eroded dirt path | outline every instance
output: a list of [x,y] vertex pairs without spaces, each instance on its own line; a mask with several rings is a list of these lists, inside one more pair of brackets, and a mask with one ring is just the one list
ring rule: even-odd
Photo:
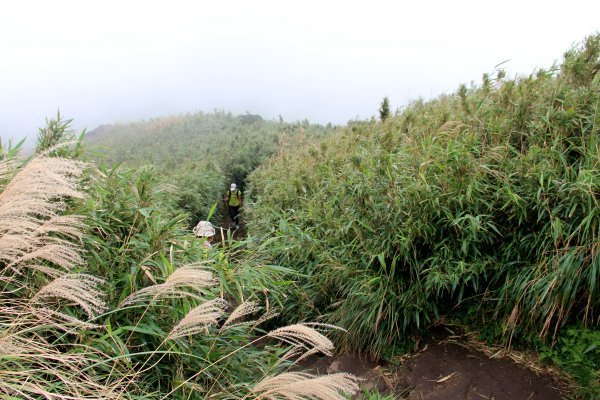
[[392,394],[394,398],[414,400],[557,400],[565,398],[564,385],[558,383],[551,374],[542,369],[533,370],[498,353],[492,357],[477,349],[465,338],[448,334],[442,335],[438,333],[427,340],[421,350],[405,358],[396,366],[381,366],[371,361],[362,359],[355,354],[345,354],[333,359],[319,359],[306,366],[320,373],[349,372],[363,378],[361,389],[371,391],[376,390],[381,394]]
[[[392,365],[382,365],[353,353],[344,354],[334,358],[317,358],[303,363],[302,370],[318,373],[349,372],[361,378],[361,392],[355,399],[367,398],[361,393],[377,391],[382,395],[391,395],[394,399],[422,400],[559,400],[567,397],[566,383],[557,381],[554,374],[540,367],[530,368],[527,362],[516,362],[501,350],[495,351],[475,341],[467,335],[459,335],[444,326],[437,326],[416,353],[404,357]],[[226,224],[236,241],[246,236],[244,223],[237,231],[231,226]],[[225,228],[221,237],[227,237]],[[508,353],[514,357],[515,353]]]
[[407,399],[463,399],[468,400],[475,399],[514,400],[518,399],[543,400],[557,400],[563,398],[551,377],[540,375],[524,366],[516,363],[506,358],[489,358],[486,354],[455,343],[447,342],[435,342],[431,341],[426,349],[411,359],[405,367],[405,373],[403,385],[410,389]]

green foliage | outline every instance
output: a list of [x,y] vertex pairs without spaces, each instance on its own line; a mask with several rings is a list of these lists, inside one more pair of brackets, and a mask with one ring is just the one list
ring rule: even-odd
[[198,221],[206,219],[215,203],[218,206],[214,214],[213,221],[224,221],[227,216],[227,211],[220,200],[223,195],[223,188],[227,186],[228,182],[219,170],[212,168],[210,164],[204,167],[201,166],[191,165],[189,170],[174,178],[174,184],[177,189],[172,191],[171,196],[171,206],[180,211],[186,213],[187,226],[194,226]]
[[[288,269],[264,264],[253,255],[255,246],[251,241],[235,242],[229,237],[219,246],[209,251],[202,248],[202,243],[187,232],[182,224],[182,217],[172,218],[162,211],[163,198],[171,193],[160,189],[155,171],[147,169],[138,172],[126,169],[102,170],[90,188],[90,197],[80,212],[89,216],[90,232],[85,238],[87,262],[90,269],[110,282],[112,311],[106,315],[104,324],[109,328],[108,334],[93,339],[93,345],[111,357],[121,360],[126,355],[127,365],[133,368],[152,364],[152,369],[137,382],[136,390],[164,390],[182,383],[177,393],[197,393],[200,387],[215,396],[227,387],[227,397],[247,389],[247,383],[256,380],[257,371],[273,373],[280,353],[270,346],[259,349],[248,345],[255,336],[264,334],[247,323],[223,333],[215,328],[187,343],[179,341],[165,342],[166,333],[199,302],[193,299],[154,301],[130,307],[119,307],[125,298],[149,285],[163,282],[183,263],[202,261],[208,264],[219,282],[216,289],[203,292],[204,300],[219,298],[230,299],[233,304],[241,304],[245,301],[264,303],[270,307],[282,305],[282,292],[292,271]],[[184,384],[184,377],[193,376],[204,369],[205,373]],[[224,356],[228,361],[221,366],[212,364]],[[227,377],[224,382],[218,383],[212,377]]]
[[379,109],[379,115],[382,122],[386,120],[390,115],[390,111],[389,100],[387,96],[383,98],[381,105]]
[[362,393],[360,399],[363,400],[393,400],[396,398],[393,394],[383,395],[378,392],[379,391],[366,391]]
[[600,378],[598,372],[600,369],[600,331],[577,327],[573,327],[566,330],[554,346],[544,346],[539,353],[542,360],[550,361],[555,365],[567,372],[579,383],[578,392],[582,395],[593,399],[600,391]]
[[[287,352],[330,353],[330,343],[316,328],[306,325],[279,336],[267,334],[260,325],[273,316],[288,269],[264,264],[251,255],[252,242],[233,243],[230,237],[220,248],[204,249],[200,240],[188,234],[182,224],[183,217],[172,218],[161,210],[162,196],[167,195],[157,184],[157,177],[152,169],[88,169],[85,181],[89,196],[84,201],[77,187],[85,167],[83,163],[63,158],[34,159],[23,163],[13,162],[14,152],[3,153],[1,162],[0,211],[0,345],[0,395],[5,398],[105,398],[109,399],[210,398],[237,399],[255,397],[259,380],[282,373],[293,364]],[[334,399],[357,390],[354,377],[332,377],[327,385]],[[66,210],[87,217],[57,214]],[[50,186],[35,186],[50,181]]]
[[600,153],[600,90],[597,66],[600,57],[597,35],[567,54],[563,66],[510,80],[500,71],[495,79],[485,75],[483,88],[461,86],[457,92],[429,102],[415,101],[400,114],[381,123],[354,123],[331,139],[280,153],[274,161],[251,174],[248,213],[252,235],[270,238],[279,248],[270,254],[276,263],[292,266],[306,277],[293,291],[294,315],[340,325],[351,333],[341,339],[346,345],[377,355],[400,340],[403,332],[413,332],[450,313],[474,313],[480,321],[498,320],[507,342],[512,335],[552,335],[563,325],[577,319],[595,328],[600,304],[600,292],[597,282],[600,271],[599,233]]
[[212,221],[219,226],[226,218],[227,212],[221,200],[230,183],[235,182],[243,191],[247,175],[291,140],[298,138],[325,136],[334,129],[306,123],[291,124],[263,120],[260,116],[250,114],[235,116],[221,112],[210,114],[200,113],[169,117],[143,122],[101,127],[86,135],[86,142],[98,151],[106,153],[102,156],[95,154],[95,159],[110,164],[125,163],[132,168],[151,164],[161,177],[161,181],[177,187],[170,196],[169,206],[175,214],[183,210],[187,215],[188,228],[207,217],[207,211],[217,202],[219,206]]
[[[65,157],[79,157],[82,153],[81,143],[85,134],[85,130],[78,136],[70,127],[73,119],[63,120],[59,110],[55,119],[46,120],[46,126],[39,129],[35,151],[36,154],[40,154],[50,150],[52,156]],[[75,147],[58,147],[59,145],[71,142],[76,142]]]
[[[253,344],[266,333],[251,322],[239,321],[229,329],[206,325],[204,333],[193,337],[170,339],[167,334],[196,307],[208,301],[227,299],[236,304],[251,301],[266,303],[268,310],[281,303],[281,289],[288,283],[282,278],[293,272],[285,268],[265,265],[252,256],[253,243],[224,241],[221,248],[204,249],[201,242],[187,233],[181,224],[182,218],[169,219],[161,209],[161,197],[170,193],[158,190],[156,174],[149,169],[138,172],[120,169],[102,171],[90,188],[90,199],[83,206],[89,216],[90,232],[85,238],[87,262],[90,269],[110,282],[110,311],[97,318],[107,330],[101,334],[90,333],[88,344],[125,367],[139,372],[134,386],[129,389],[137,396],[147,392],[149,397],[191,397],[239,398],[246,397],[257,377],[277,373],[291,364],[279,360],[286,349],[269,344],[258,347]],[[157,296],[130,303],[127,298],[150,286],[165,283],[182,264],[201,261],[217,278],[217,287],[201,289],[194,294],[193,288],[174,297],[161,298]],[[99,361],[101,367],[107,361]]]
[[597,55],[600,51],[600,35],[596,35],[590,37],[586,40],[581,48],[575,48],[568,51],[565,55],[565,61],[562,66],[561,74],[574,85],[579,86],[587,86],[597,82],[598,74],[600,71],[600,60]]
[[7,160],[14,159],[16,155],[20,152],[25,141],[25,139],[23,139],[15,145],[13,146],[11,141],[3,144],[0,137],[0,160]]
[[162,199],[167,193],[157,187],[157,175],[149,168],[138,171],[120,168],[110,170],[103,168],[90,178],[87,201],[73,211],[85,216],[89,225],[89,233],[85,237],[87,263],[89,270],[111,282],[118,282],[134,291],[130,274],[141,267],[140,263],[160,259],[160,255],[168,254],[173,246],[182,247],[177,238],[184,233],[182,223],[184,215],[173,217],[166,215],[161,206]]

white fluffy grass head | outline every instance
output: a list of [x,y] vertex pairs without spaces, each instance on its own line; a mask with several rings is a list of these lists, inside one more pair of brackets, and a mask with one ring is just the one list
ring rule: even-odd
[[[0,160],[0,267],[0,282],[10,282],[9,291],[0,291],[0,357],[10,362],[0,369],[0,397],[35,399],[121,398],[125,387],[121,381],[105,382],[92,371],[87,373],[85,368],[106,357],[91,347],[81,346],[75,342],[71,343],[78,351],[64,351],[49,341],[48,331],[69,330],[74,327],[90,327],[93,326],[59,310],[64,303],[82,308],[89,317],[105,310],[104,295],[98,288],[102,280],[83,274],[70,274],[73,268],[83,264],[81,254],[82,222],[79,217],[59,215],[67,209],[67,199],[83,197],[79,183],[85,164],[77,161],[53,157],[38,157],[25,164],[16,160]],[[47,281],[48,277],[55,278],[37,291],[37,284]],[[31,279],[30,270],[40,279]]]
[[216,325],[219,318],[224,315],[225,310],[227,303],[220,299],[216,299],[207,301],[191,310],[171,331],[167,338],[171,339],[175,339],[196,334],[202,332],[206,331],[207,327],[212,325]]
[[[70,270],[75,266],[82,264],[81,249],[72,239],[81,237],[81,222],[78,217],[58,215],[66,208],[66,198],[80,198],[84,195],[79,189],[79,181],[85,166],[83,162],[59,158],[39,157],[32,160],[19,170],[15,164],[0,163],[0,177],[13,177],[0,191],[0,259],[6,266],[1,272],[4,277],[12,273],[19,273],[21,268],[32,266],[43,272],[55,276]],[[51,269],[57,269],[61,271],[53,274]],[[12,172],[5,168],[17,168]]]
[[192,264],[178,268],[161,284],[157,284],[144,288],[133,293],[123,300],[121,307],[133,304],[139,301],[150,300],[154,300],[162,298],[181,298],[190,297],[198,299],[202,299],[200,294],[203,289],[214,287],[217,282],[210,268],[199,264]]
[[253,301],[246,301],[237,306],[231,313],[225,322],[222,327],[223,330],[242,324],[255,324],[257,321],[252,320],[244,321],[244,317],[254,314],[259,311],[259,307],[257,303]]
[[55,279],[40,289],[31,300],[32,304],[46,303],[51,299],[64,299],[80,307],[91,317],[106,310],[105,299],[105,294],[97,287],[105,282],[101,279],[87,274],[70,274]]
[[321,376],[317,376],[305,373],[295,372],[289,372],[264,379],[256,385],[252,390],[257,399],[267,399],[271,400],[288,399],[292,400],[309,399],[334,400],[343,400],[356,393],[359,389],[357,382],[359,379],[352,375],[344,373],[339,373]]
[[276,329],[268,333],[267,336],[284,342],[293,346],[286,357],[300,354],[300,360],[314,354],[321,353],[331,357],[334,347],[333,343],[318,330],[337,329],[342,329],[331,325],[310,323],[302,323],[287,326]]

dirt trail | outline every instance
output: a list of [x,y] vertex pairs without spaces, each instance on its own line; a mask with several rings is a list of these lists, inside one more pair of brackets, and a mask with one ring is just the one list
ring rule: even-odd
[[[302,369],[318,373],[349,372],[361,378],[361,392],[378,392],[382,395],[392,395],[395,399],[418,400],[555,400],[565,399],[566,393],[565,384],[556,381],[553,375],[540,369],[535,371],[506,357],[491,357],[476,349],[472,340],[465,336],[455,335],[453,331],[444,327],[436,327],[432,332],[419,351],[405,358],[395,366],[383,366],[352,353],[344,354],[335,358],[316,358],[302,364]],[[239,240],[245,236],[245,227],[242,222],[240,229],[235,230],[233,226],[225,224],[224,228],[232,231],[234,239]],[[357,399],[366,397],[357,394]]]
[[234,225],[231,221],[227,221],[221,226],[215,226],[216,231],[216,235],[214,236],[213,245],[219,244],[224,241],[230,234],[235,241],[243,240],[246,236],[246,227],[243,221],[240,222],[240,226],[237,230]]
[[482,352],[473,348],[466,339],[446,334],[441,336],[439,332],[426,341],[421,350],[406,358],[396,366],[381,366],[352,354],[346,354],[334,359],[324,359],[314,360],[308,367],[318,373],[350,372],[362,378],[361,390],[366,391],[377,391],[381,394],[392,394],[394,398],[413,400],[538,400],[558,400],[564,398],[566,391],[557,389],[559,385],[549,373],[541,371],[536,372],[507,358],[491,358]]

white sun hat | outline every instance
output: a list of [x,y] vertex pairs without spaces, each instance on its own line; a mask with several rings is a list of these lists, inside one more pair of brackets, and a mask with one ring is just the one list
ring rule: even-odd
[[193,232],[196,236],[201,237],[211,237],[215,235],[215,229],[209,221],[200,221],[197,226],[193,228]]
[[237,187],[238,186],[234,183],[232,183],[230,189],[231,191],[235,191]]

